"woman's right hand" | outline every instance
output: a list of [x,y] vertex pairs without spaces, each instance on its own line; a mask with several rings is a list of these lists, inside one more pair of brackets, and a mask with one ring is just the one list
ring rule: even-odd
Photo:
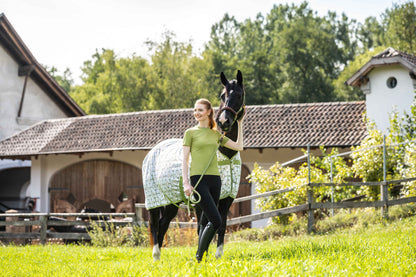
[[184,186],[184,191],[185,195],[189,197],[191,194],[191,192],[195,189],[188,183],[190,182],[184,182],[183,188]]

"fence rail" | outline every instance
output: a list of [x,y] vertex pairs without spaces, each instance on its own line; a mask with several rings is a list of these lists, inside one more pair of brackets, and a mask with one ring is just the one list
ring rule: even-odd
[[[113,226],[125,226],[139,224],[139,219],[137,218],[135,213],[6,213],[4,214],[0,214],[0,218],[5,218],[7,221],[0,221],[0,226],[11,227],[13,228],[12,232],[0,232],[0,239],[22,239],[39,240],[40,244],[45,244],[50,239],[75,240],[85,240],[87,241],[91,239],[87,231],[94,221],[98,226],[105,227],[108,222],[104,218],[110,218]],[[52,227],[67,227],[67,231],[49,232]],[[64,220],[69,217],[88,219],[94,218],[96,220],[90,220],[86,221],[80,220]],[[123,220],[119,218],[130,218],[130,220]],[[74,230],[74,226],[79,226],[79,228]]]

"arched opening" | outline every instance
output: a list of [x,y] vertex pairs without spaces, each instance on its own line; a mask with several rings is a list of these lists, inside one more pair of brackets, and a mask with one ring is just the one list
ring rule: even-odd
[[[141,169],[126,163],[112,160],[88,160],[71,165],[57,172],[51,179],[49,187],[50,197],[50,212],[57,212],[67,210],[74,210],[78,213],[87,206],[102,212],[109,212],[115,210],[119,207],[124,212],[134,212],[134,203],[144,203],[144,193],[142,183]],[[143,215],[147,220],[147,215]]]
[[26,211],[26,190],[30,181],[30,167],[17,167],[13,168],[7,168],[0,171],[0,212],[5,212],[6,210],[13,209],[22,211]]

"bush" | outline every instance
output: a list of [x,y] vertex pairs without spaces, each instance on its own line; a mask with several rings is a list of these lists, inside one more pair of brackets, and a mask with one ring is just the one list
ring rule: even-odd
[[91,238],[91,244],[95,246],[102,247],[108,247],[110,246],[115,247],[124,245],[127,246],[146,246],[150,245],[149,236],[148,232],[146,227],[134,226],[129,225],[124,227],[115,226],[113,222],[104,222],[104,226],[102,228],[97,222],[93,221],[91,222],[92,229],[88,233]]
[[[416,216],[416,204],[410,204],[406,205],[389,207],[389,219],[387,220],[383,219],[380,214],[380,210],[372,208],[356,209],[351,212],[347,209],[341,210],[333,217],[328,217],[322,220],[317,221],[314,234],[320,235],[333,233],[339,230],[346,229],[365,229],[372,225],[386,224],[386,223],[404,219],[412,216]],[[232,233],[229,238],[232,241],[250,241],[257,242],[271,240],[277,240],[289,236],[301,236],[307,234],[307,222],[305,217],[298,218],[294,217],[291,223],[287,224],[274,224],[262,229],[257,228],[247,229]]]
[[[256,164],[254,169],[249,176],[250,182],[256,184],[256,191],[259,193],[275,190],[279,190],[287,188],[294,188],[294,190],[286,193],[278,194],[265,198],[258,199],[256,203],[259,208],[264,211],[273,210],[302,204],[306,203],[307,184],[309,183],[308,163],[302,164],[298,170],[291,167],[283,167],[277,162],[267,170],[262,168]],[[310,177],[312,183],[326,183],[331,181],[331,162],[329,156],[324,148],[321,148],[323,158],[310,155]],[[345,182],[345,179],[351,177],[352,173],[350,169],[347,165],[347,161],[341,157],[332,157],[332,170],[333,182],[338,183]],[[321,187],[314,188],[315,197],[317,202],[323,202],[331,200],[332,187]],[[336,187],[335,201],[338,201],[345,198],[356,196],[355,192],[355,188],[347,187]],[[287,215],[273,218],[273,223],[282,223],[286,224],[290,223],[294,215]],[[330,154],[332,156],[338,154],[338,149],[333,149]]]

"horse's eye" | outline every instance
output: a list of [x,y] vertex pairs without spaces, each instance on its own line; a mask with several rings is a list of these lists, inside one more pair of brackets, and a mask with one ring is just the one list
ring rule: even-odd
[[225,100],[225,94],[223,94],[225,93],[221,94],[221,99],[224,100]]

